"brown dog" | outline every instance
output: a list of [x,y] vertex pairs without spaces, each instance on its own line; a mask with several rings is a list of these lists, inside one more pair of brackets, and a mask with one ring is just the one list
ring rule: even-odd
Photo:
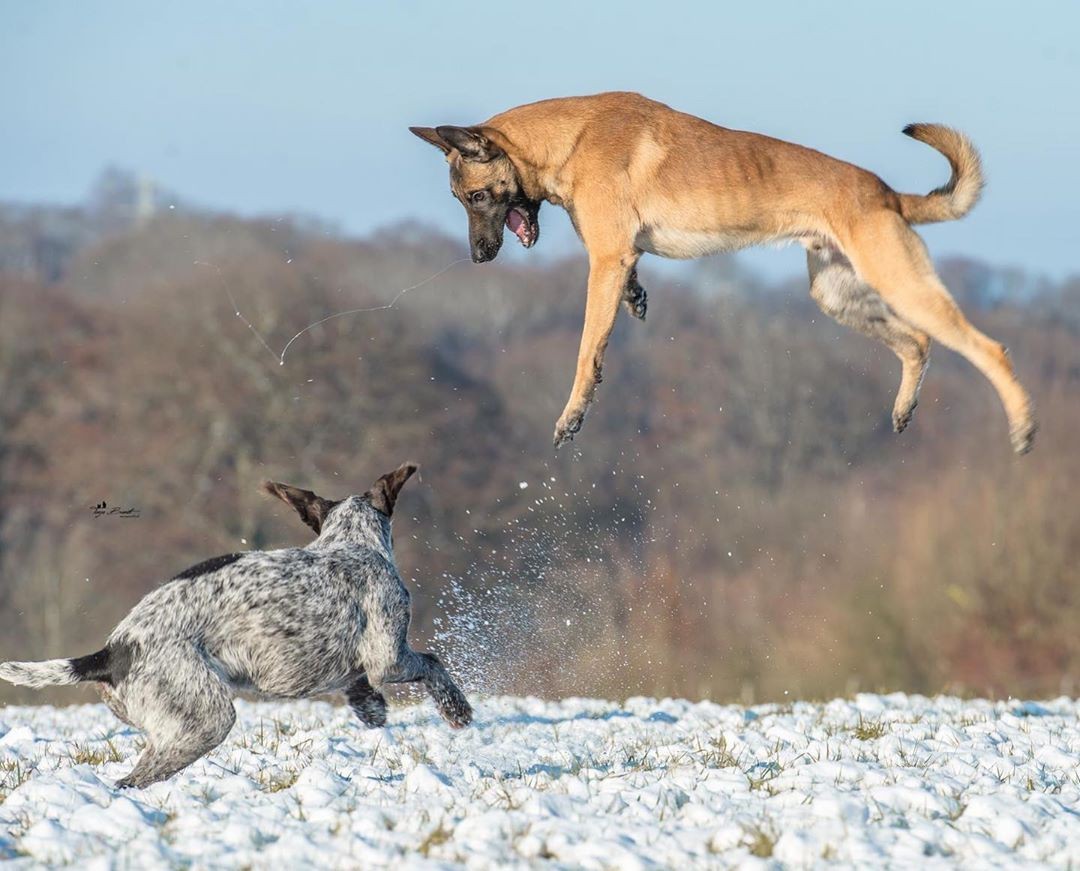
[[902,360],[902,377],[893,412],[894,429],[900,433],[911,419],[933,338],[968,358],[996,387],[1008,417],[1013,447],[1020,454],[1030,449],[1036,428],[1032,403],[1015,376],[1005,348],[975,329],[965,318],[935,272],[923,242],[910,225],[961,218],[977,203],[983,183],[977,151],[965,136],[943,125],[913,124],[903,132],[941,151],[952,165],[952,177],[946,185],[926,195],[899,194],[870,172],[804,147],[756,134],[726,129],[633,93],[606,94],[549,100],[514,108],[474,127],[409,128],[417,135],[443,151],[450,166],[451,190],[468,211],[472,260],[483,263],[497,256],[505,225],[529,248],[539,239],[538,210],[543,200],[565,208],[587,249],[590,263],[585,320],[573,389],[553,435],[556,448],[579,430],[601,377],[602,360],[621,300],[639,319],[646,315],[646,294],[637,281],[636,264],[643,252],[674,258],[691,258],[767,242],[798,241],[806,248],[813,299],[831,317],[886,344]]

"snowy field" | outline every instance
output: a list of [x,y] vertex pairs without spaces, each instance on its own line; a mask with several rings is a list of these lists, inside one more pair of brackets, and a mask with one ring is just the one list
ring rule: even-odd
[[1064,699],[1038,704],[863,695],[851,701],[750,708],[640,699],[617,703],[577,699],[554,702],[509,697],[478,699],[476,725],[456,734],[437,720],[429,704],[393,709],[390,728],[361,730],[347,709],[323,703],[238,704],[238,723],[222,747],[178,776],[141,792],[116,792],[110,784],[131,768],[137,739],[100,706],[0,708],[0,854],[13,868],[65,863],[82,868],[231,867],[433,867],[698,868],[744,866],[1013,867],[1038,864],[1080,868],[1080,703]]

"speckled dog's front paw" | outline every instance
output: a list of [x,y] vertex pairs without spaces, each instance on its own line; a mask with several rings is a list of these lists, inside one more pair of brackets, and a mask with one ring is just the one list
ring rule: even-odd
[[444,674],[439,686],[433,693],[433,697],[440,716],[454,729],[460,729],[469,725],[473,718],[473,711],[467,699],[448,674]]
[[462,729],[470,725],[473,719],[473,710],[463,695],[455,699],[449,700],[439,708],[439,713],[451,728]]

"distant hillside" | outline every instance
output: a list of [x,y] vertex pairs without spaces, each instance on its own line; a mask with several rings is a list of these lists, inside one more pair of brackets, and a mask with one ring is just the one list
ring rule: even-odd
[[[978,324],[1007,343],[1041,410],[1042,429],[1031,457],[1012,457],[998,403],[977,373],[938,347],[911,430],[895,437],[888,423],[899,367],[887,351],[825,319],[800,286],[775,287],[707,260],[679,287],[643,276],[651,297],[647,323],[620,318],[596,407],[572,451],[552,454],[550,435],[572,377],[584,303],[584,259],[456,265],[387,309],[334,318],[298,337],[281,366],[279,352],[304,327],[340,311],[379,307],[464,255],[458,240],[403,226],[363,239],[345,239],[316,223],[283,219],[241,220],[181,206],[120,175],[111,191],[74,208],[3,207],[0,214],[0,658],[87,653],[142,592],[194,562],[225,551],[303,542],[306,530],[257,494],[263,477],[301,484],[334,497],[362,491],[376,475],[409,457],[423,464],[422,481],[405,494],[396,528],[400,563],[416,594],[417,630],[497,692],[620,695],[634,692],[748,699],[825,696],[860,688],[1046,695],[1076,690],[1067,680],[1080,663],[1080,502],[1073,493],[1080,471],[1074,436],[1080,427],[1080,281],[1053,285],[963,260],[943,264],[943,275]],[[89,507],[102,501],[139,510],[139,519],[95,518]]]

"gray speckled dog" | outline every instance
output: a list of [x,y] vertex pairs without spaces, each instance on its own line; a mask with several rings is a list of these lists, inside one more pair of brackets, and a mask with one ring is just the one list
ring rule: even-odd
[[291,505],[319,537],[306,547],[230,554],[195,565],[144,597],[116,627],[103,650],[81,658],[0,664],[0,678],[31,687],[96,680],[106,705],[122,720],[146,732],[147,744],[133,770],[117,786],[143,787],[173,775],[223,742],[235,721],[233,695],[239,689],[274,697],[299,698],[330,692],[344,692],[353,710],[368,728],[386,724],[386,701],[378,688],[387,683],[423,682],[443,718],[456,729],[471,723],[470,705],[436,656],[411,650],[406,639],[410,618],[410,596],[397,571],[392,550],[391,517],[399,491],[418,466],[408,463],[378,479],[366,494],[332,502],[306,490],[268,481],[266,490]]

